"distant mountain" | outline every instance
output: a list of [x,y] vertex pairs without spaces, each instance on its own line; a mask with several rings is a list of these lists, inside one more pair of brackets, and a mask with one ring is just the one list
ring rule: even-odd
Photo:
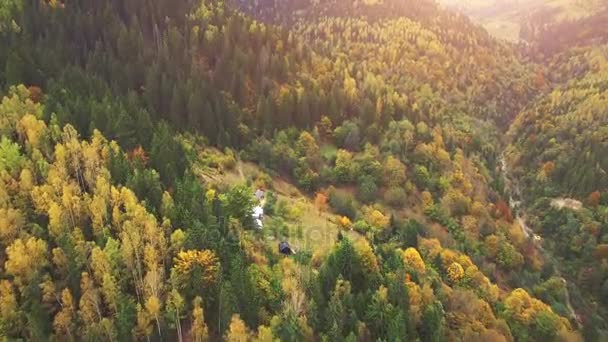
[[238,7],[241,11],[267,22],[290,24],[304,18],[328,16],[333,17],[364,16],[370,19],[381,20],[389,18],[405,17],[410,19],[433,18],[437,13],[438,7],[437,2],[430,0],[331,0],[227,0],[234,6]]
[[468,0],[464,1],[456,0],[439,0],[440,4],[448,8],[454,9],[468,15],[475,21],[481,24],[492,34],[496,37],[512,41],[523,40],[530,41],[530,27],[557,24],[566,21],[577,20],[591,16],[605,6],[606,2],[601,0],[496,0],[490,1]]
[[534,57],[538,60],[542,59],[547,60],[560,53],[576,47],[584,47],[597,46],[608,42],[608,26],[604,23],[608,22],[608,7],[596,9],[593,15],[582,17],[578,19],[564,20],[548,20],[541,16],[537,16],[533,17],[522,26],[521,36],[528,42],[528,54]]

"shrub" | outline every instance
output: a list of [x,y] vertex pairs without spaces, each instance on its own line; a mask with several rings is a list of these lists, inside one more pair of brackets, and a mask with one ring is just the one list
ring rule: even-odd
[[220,158],[219,162],[223,169],[228,170],[233,170],[236,166],[236,159],[232,150],[228,149],[227,149],[225,155]]
[[298,186],[305,191],[309,192],[313,190],[316,186],[318,179],[318,175],[310,169],[308,165],[304,162],[301,162],[299,166],[294,169],[294,177],[296,178]]
[[255,188],[262,188],[267,189],[271,187],[272,183],[272,178],[266,173],[262,171],[260,171],[257,175],[255,179],[254,184]]
[[353,173],[354,169],[352,153],[345,150],[340,150],[337,152],[337,156],[334,169],[335,177],[337,181],[346,183],[353,180]]
[[385,192],[384,197],[385,202],[391,206],[396,207],[400,207],[404,205],[406,201],[407,197],[405,190],[401,188],[390,188]]
[[349,229],[352,227],[352,223],[350,219],[348,217],[344,216],[342,216],[338,221],[338,225],[343,229]]
[[336,179],[333,168],[327,166],[323,166],[320,171],[319,176],[319,182],[323,183],[324,184],[330,184],[336,182]]
[[265,193],[266,201],[264,207],[264,211],[266,215],[272,215],[275,213],[275,209],[277,202],[277,197],[274,192],[269,191]]
[[353,228],[356,231],[362,234],[364,234],[368,232],[371,228],[371,227],[366,221],[362,220],[359,220],[354,223]]
[[351,194],[346,193],[342,193],[334,190],[329,192],[329,201],[331,206],[337,214],[348,217],[351,219],[355,218],[357,212],[355,202]]
[[377,194],[378,188],[373,178],[367,175],[366,175],[359,178],[359,182],[358,195],[360,200],[365,203],[369,203],[375,199]]

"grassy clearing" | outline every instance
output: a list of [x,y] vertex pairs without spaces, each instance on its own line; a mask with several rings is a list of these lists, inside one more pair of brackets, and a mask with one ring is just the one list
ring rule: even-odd
[[[298,251],[306,250],[312,253],[324,253],[333,246],[341,229],[335,223],[339,217],[327,211],[321,211],[314,205],[313,200],[288,181],[280,177],[273,177],[268,185],[268,189],[277,195],[277,203],[274,215],[266,215],[264,222],[264,227],[261,234],[254,232],[246,232],[249,234],[260,235],[269,247],[275,248],[279,241],[286,240]],[[219,189],[224,189],[236,185],[250,182],[254,184],[260,175],[266,174],[257,165],[247,162],[238,161],[230,168],[223,167],[218,163],[209,163],[209,159],[216,159],[221,160],[225,156],[222,152],[212,149],[206,149],[198,153],[201,157],[194,169],[201,179],[208,184]],[[342,233],[355,239],[360,237],[357,233],[348,231]],[[335,154],[336,148],[326,144],[326,152]]]

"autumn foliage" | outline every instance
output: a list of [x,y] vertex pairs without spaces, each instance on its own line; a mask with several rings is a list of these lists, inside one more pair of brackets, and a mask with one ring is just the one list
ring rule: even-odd
[[500,200],[496,202],[495,207],[497,212],[500,217],[508,222],[513,222],[513,217],[512,212],[510,207],[505,201],[501,200]]
[[219,262],[214,252],[207,250],[200,251],[194,250],[190,250],[186,251],[180,251],[174,259],[174,266],[173,270],[178,278],[189,277],[193,274],[199,275],[200,277],[199,281],[206,286],[210,286],[216,282],[219,274]]
[[593,191],[587,198],[587,204],[593,207],[597,207],[600,203],[601,197],[601,193],[598,191]]
[[[0,225],[0,340],[137,341],[531,341],[576,340],[582,328],[587,336],[600,336],[608,305],[607,232],[608,215],[600,194],[608,187],[606,151],[606,50],[581,48],[545,62],[530,63],[517,45],[500,42],[464,16],[445,10],[433,1],[399,0],[283,1],[236,1],[140,0],[36,3],[36,1],[0,1]],[[255,188],[276,189],[265,194],[263,228],[252,216]],[[516,223],[504,193],[519,194],[518,218],[529,220],[529,230]],[[586,201],[585,208],[554,208],[552,200],[561,196]],[[573,313],[590,312],[584,327],[574,325]],[[297,253],[283,256],[276,246],[287,241]],[[508,161],[506,175],[498,164],[501,155]]]

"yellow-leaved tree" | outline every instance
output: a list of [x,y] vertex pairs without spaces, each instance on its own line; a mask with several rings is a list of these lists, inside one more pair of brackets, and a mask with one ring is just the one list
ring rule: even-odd
[[19,304],[17,300],[17,294],[9,280],[0,280],[0,336],[10,336],[21,327],[23,317],[21,317],[21,313],[19,308]]
[[220,266],[218,258],[213,251],[207,250],[189,250],[187,251],[180,251],[174,259],[174,264],[171,273],[171,280],[175,287],[187,296],[193,296],[188,298],[192,298],[203,290],[208,288],[217,282],[219,274]]
[[415,248],[411,247],[405,250],[402,254],[402,257],[405,265],[411,267],[415,271],[420,274],[424,274],[426,270],[426,267],[424,262],[418,251]]
[[202,301],[201,297],[196,297],[193,302],[192,319],[192,324],[190,334],[193,341],[198,342],[202,342],[208,340],[208,329],[204,317],[204,312],[202,306]]
[[448,278],[452,284],[454,284],[461,280],[464,276],[465,273],[463,268],[460,263],[454,262],[447,268],[447,274]]
[[250,334],[245,324],[242,320],[238,314],[233,314],[226,337],[226,342],[247,342],[250,338]]
[[21,230],[25,223],[23,216],[20,211],[21,210],[10,208],[0,208],[0,244],[7,246],[11,244],[17,236],[20,230]]
[[5,263],[5,269],[8,274],[13,276],[16,284],[19,286],[26,286],[48,263],[47,243],[44,240],[33,237],[31,237],[26,240],[18,239],[13,242],[10,246],[6,248],[7,260]]
[[355,244],[355,249],[360,258],[365,271],[371,273],[376,273],[380,270],[378,261],[369,243],[366,239],[359,239]]
[[57,336],[64,337],[70,340],[74,340],[74,330],[76,326],[77,317],[76,313],[74,300],[70,291],[67,288],[62,291],[61,296],[61,309],[55,316],[53,323],[54,330]]

